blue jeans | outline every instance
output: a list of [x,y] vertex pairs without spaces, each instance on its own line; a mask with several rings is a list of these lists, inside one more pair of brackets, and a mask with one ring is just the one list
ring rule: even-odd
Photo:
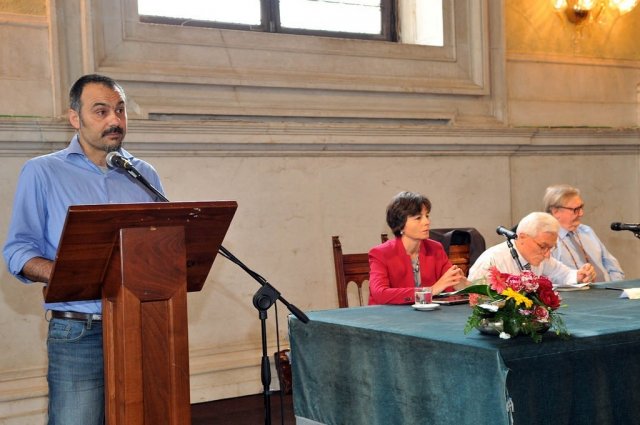
[[47,378],[49,387],[49,418],[48,425],[103,425],[105,412],[103,348],[102,333],[102,322],[91,322],[52,318],[50,322],[47,342],[49,365]]

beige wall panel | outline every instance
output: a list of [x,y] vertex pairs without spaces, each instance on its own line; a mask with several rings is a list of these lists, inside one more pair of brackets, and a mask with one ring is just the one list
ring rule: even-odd
[[31,15],[39,15],[44,16],[46,13],[46,0],[0,0],[0,13],[7,13]]
[[576,126],[599,127],[630,127],[638,125],[637,104],[637,85],[640,80],[640,66],[633,67],[603,63],[590,63],[574,64],[554,62],[537,61],[535,57],[520,57],[516,60],[510,59],[507,64],[510,123],[515,126]]
[[0,115],[50,117],[53,111],[53,100],[47,25],[45,18],[35,17],[25,17],[18,15],[3,15],[0,11],[0,78],[0,92],[4,94],[0,98]]

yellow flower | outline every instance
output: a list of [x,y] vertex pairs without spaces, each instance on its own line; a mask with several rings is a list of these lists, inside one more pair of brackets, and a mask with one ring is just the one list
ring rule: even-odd
[[517,306],[521,304],[524,304],[526,308],[530,308],[533,304],[533,301],[516,291],[511,288],[507,288],[500,294],[514,300]]

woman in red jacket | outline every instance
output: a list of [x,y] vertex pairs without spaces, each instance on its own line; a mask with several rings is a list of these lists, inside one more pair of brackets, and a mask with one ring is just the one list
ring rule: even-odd
[[387,209],[387,223],[396,237],[371,249],[369,253],[370,275],[370,291],[369,304],[414,304],[414,288],[418,286],[432,287],[432,294],[436,295],[444,291],[450,291],[464,288],[468,283],[461,268],[451,264],[440,242],[429,240],[431,202],[425,196],[410,192],[401,192],[393,198]]

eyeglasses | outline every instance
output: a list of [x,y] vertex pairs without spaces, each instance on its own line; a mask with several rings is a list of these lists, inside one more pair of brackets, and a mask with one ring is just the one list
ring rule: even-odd
[[553,251],[556,247],[555,246],[551,246],[545,245],[539,243],[534,239],[532,238],[531,240],[536,244],[543,253],[549,252],[549,253]]
[[575,214],[578,214],[579,212],[584,210],[584,204],[574,208],[561,206],[557,206],[556,208],[565,209],[571,211]]

